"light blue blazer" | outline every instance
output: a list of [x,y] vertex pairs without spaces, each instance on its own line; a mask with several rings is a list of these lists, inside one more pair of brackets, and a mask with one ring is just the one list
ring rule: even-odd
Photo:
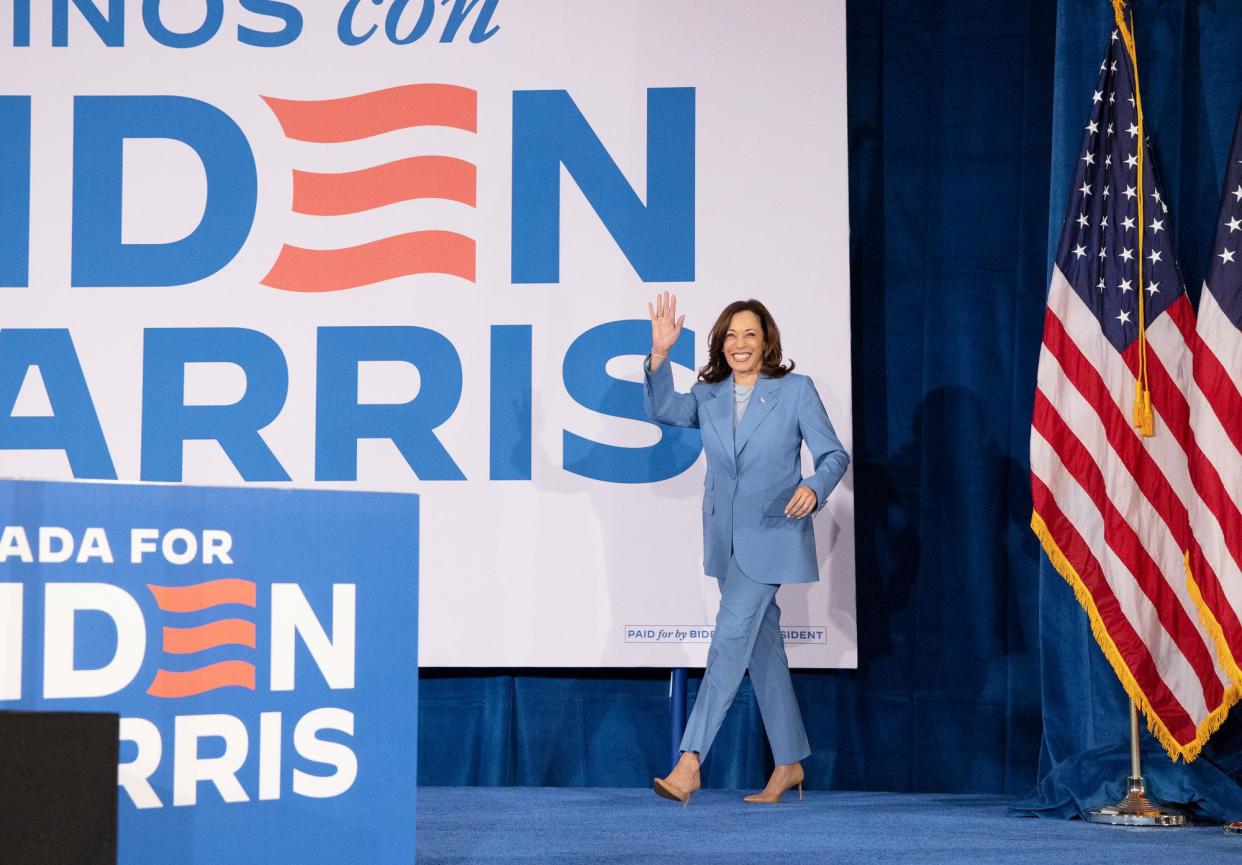
[[[704,569],[708,576],[725,577],[732,552],[745,575],[756,581],[772,584],[817,582],[818,569],[811,518],[788,519],[783,511],[799,484],[809,488],[817,494],[819,510],[850,464],[811,379],[794,372],[780,378],[759,377],[735,436],[733,425],[733,377],[717,383],[696,382],[688,395],[676,392],[668,360],[652,373],[645,362],[645,406],[650,419],[666,425],[700,428],[707,463],[703,507]],[[813,457],[814,473],[804,479],[801,474],[801,445],[805,441]]]

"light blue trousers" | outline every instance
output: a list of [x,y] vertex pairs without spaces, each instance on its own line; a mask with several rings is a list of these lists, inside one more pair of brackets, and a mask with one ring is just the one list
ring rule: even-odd
[[801,715],[793,689],[779,624],[780,612],[774,598],[779,586],[756,582],[745,575],[733,557],[724,578],[720,579],[721,603],[707,658],[705,673],[680,746],[682,751],[695,751],[702,757],[706,756],[748,668],[775,763],[779,765],[800,761],[811,753]]

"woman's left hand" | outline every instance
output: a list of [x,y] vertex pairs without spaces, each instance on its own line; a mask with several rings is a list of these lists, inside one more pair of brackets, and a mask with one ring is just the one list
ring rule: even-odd
[[796,519],[806,517],[814,511],[818,504],[817,494],[807,486],[800,485],[785,508],[785,513],[787,517]]

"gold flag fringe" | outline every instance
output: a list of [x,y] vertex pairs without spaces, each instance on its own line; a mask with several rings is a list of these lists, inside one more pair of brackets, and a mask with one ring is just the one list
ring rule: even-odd
[[1212,638],[1218,658],[1232,682],[1233,690],[1242,691],[1242,673],[1223,632],[1223,628],[1203,597],[1192,570],[1189,553],[1184,555],[1184,566],[1188,590],[1192,601],[1197,609],[1201,623]]
[[[1189,763],[1198,756],[1209,737],[1224,723],[1229,711],[1242,695],[1242,675],[1228,650],[1218,623],[1208,630],[1219,649],[1223,646],[1226,652],[1221,657],[1233,682],[1225,692],[1222,703],[1197,726],[1195,739],[1184,745],[1178,742],[1155,712],[1107,631],[1090,592],[1056,543],[1041,516],[1033,510],[1031,520],[1031,527],[1053,566],[1072,588],[1077,599],[1088,615],[1093,636],[1105,655],[1127,694],[1145,717],[1147,728],[1174,762],[1180,757]],[[1192,579],[1191,595],[1199,608],[1201,617],[1207,615],[1214,624],[1215,620],[1204,604]],[[1189,576],[1188,559],[1185,565]]]

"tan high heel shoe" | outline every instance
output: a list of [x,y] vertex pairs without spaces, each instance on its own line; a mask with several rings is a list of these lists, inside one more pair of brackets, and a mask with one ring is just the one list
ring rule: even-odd
[[688,806],[691,796],[700,787],[697,785],[688,789],[682,790],[671,784],[665,779],[657,777],[653,779],[653,790],[660,797],[674,801],[679,801],[684,807]]
[[[688,755],[683,755],[682,759],[670,774],[664,778],[653,778],[653,790],[659,797],[681,802],[683,807],[687,806],[691,796],[701,786],[700,775],[697,761]],[[673,776],[678,774],[679,769],[683,770],[681,774],[689,777],[689,782],[684,788],[672,782]]]
[[803,783],[805,776],[800,763],[794,763],[793,769],[783,782],[776,782],[777,771],[775,769],[764,791],[744,797],[744,801],[748,803],[771,804],[779,803],[784,794],[794,787],[798,787],[798,797],[800,802],[803,798]]

